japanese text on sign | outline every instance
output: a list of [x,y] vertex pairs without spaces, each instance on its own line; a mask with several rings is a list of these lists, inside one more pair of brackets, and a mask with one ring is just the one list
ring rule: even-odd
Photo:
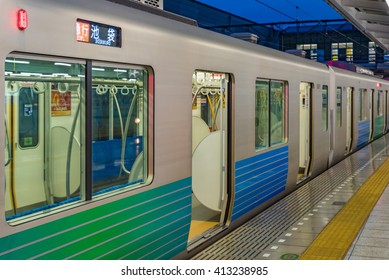
[[84,20],[77,19],[76,27],[77,41],[82,42],[100,45],[106,46],[117,47],[121,47],[121,28]]

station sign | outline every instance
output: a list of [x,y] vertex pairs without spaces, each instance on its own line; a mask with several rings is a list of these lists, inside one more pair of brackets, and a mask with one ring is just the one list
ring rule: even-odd
[[90,21],[82,19],[77,19],[76,24],[76,31],[77,41],[87,43],[113,47],[121,47],[121,28],[119,27],[109,25]]
[[369,76],[374,76],[374,72],[371,70],[357,66],[356,67],[356,72],[362,74],[371,75]]

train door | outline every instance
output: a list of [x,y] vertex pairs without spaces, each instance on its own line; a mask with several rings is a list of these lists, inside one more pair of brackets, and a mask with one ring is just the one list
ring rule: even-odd
[[229,74],[199,71],[196,71],[193,76],[192,101],[192,188],[193,192],[192,207],[192,218],[189,239],[190,243],[199,242],[211,235],[221,228],[225,223],[229,189],[228,179],[231,168],[228,152],[230,144],[229,137],[229,116],[230,112],[229,103],[230,94],[229,86],[230,78]]
[[379,137],[383,134],[385,127],[385,114],[384,109],[385,111],[384,92],[381,90],[376,90],[374,96],[374,101],[373,105],[374,109],[374,129],[373,138],[375,139]]
[[373,140],[374,136],[374,123],[375,115],[374,104],[375,100],[374,95],[374,89],[372,89],[370,90],[369,99],[369,107],[370,125],[370,129],[369,142]]
[[382,95],[383,109],[383,134],[385,134],[387,130],[387,95],[385,91],[382,91]]
[[311,127],[312,115],[311,100],[313,84],[305,82],[300,82],[300,97],[299,95],[300,104],[299,114],[300,120],[300,129],[299,134],[300,138],[299,145],[299,168],[297,176],[297,183],[298,183],[306,179],[310,176],[310,167],[312,158],[311,135]]
[[352,148],[353,138],[353,102],[354,88],[350,87],[347,87],[347,106],[346,121],[347,125],[346,134],[346,154],[350,152],[351,152]]
[[[5,199],[6,215],[7,219],[11,219],[35,212],[43,211],[45,206],[70,199],[71,195],[75,196],[80,186],[80,172],[81,168],[80,157],[80,132],[79,113],[80,95],[79,88],[82,78],[71,80],[65,72],[83,74],[82,64],[66,62],[60,60],[44,59],[36,59],[16,56],[6,58],[6,80],[4,109],[5,117],[5,182],[6,188]],[[62,66],[63,73],[59,73]]]
[[385,123],[386,125],[386,132],[388,132],[389,130],[389,99],[388,92],[389,91],[385,90],[386,106],[385,105],[386,115],[385,113],[386,119]]

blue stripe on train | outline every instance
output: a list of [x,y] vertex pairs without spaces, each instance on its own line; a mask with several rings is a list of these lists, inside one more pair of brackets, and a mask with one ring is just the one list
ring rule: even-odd
[[358,123],[358,138],[357,147],[359,148],[367,144],[369,140],[370,132],[370,122],[369,120],[365,120]]
[[236,162],[235,193],[235,200],[233,209],[232,220],[234,220],[247,213],[268,200],[285,190],[288,171],[288,146],[283,147]]

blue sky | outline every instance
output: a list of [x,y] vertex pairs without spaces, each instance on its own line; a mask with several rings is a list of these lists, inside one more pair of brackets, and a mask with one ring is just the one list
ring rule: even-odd
[[198,1],[242,17],[259,23],[268,23],[289,21],[304,20],[338,19],[342,18],[338,13],[323,0],[196,0]]

